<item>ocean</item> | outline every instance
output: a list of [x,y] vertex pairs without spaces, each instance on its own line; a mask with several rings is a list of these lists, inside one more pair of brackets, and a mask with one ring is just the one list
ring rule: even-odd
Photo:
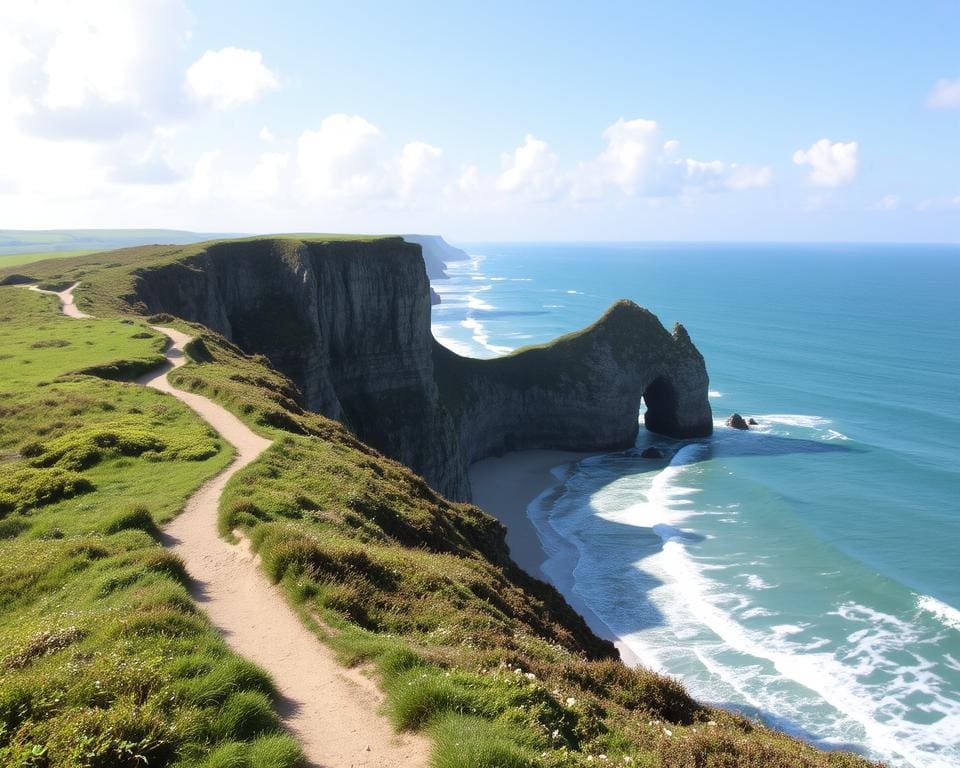
[[[585,603],[642,663],[678,678],[701,700],[738,710],[829,749],[850,749],[897,766],[940,768],[960,765],[960,246],[863,245],[481,243],[462,245],[471,258],[448,265],[449,280],[433,281],[443,303],[433,308],[434,336],[459,354],[488,358],[589,325],[617,298],[629,298],[654,312],[668,328],[681,321],[707,360],[716,431],[711,439],[678,442],[641,430],[637,445],[667,448],[666,461],[645,460],[630,452],[591,457],[558,472],[559,485],[541,495],[527,510],[550,557],[543,570],[564,592]],[[726,428],[723,420],[734,411],[755,418],[760,426],[746,433]]]

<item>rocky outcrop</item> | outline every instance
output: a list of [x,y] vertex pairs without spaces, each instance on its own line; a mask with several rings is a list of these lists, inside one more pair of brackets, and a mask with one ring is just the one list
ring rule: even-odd
[[749,426],[746,420],[738,413],[735,413],[726,419],[725,425],[729,427],[740,430],[748,430]]
[[126,299],[145,313],[168,313],[209,326],[249,353],[260,353],[298,385],[308,408],[345,423],[365,442],[419,472],[435,488],[453,500],[469,500],[468,465],[481,458],[523,448],[610,450],[632,447],[639,428],[637,416],[643,398],[647,429],[675,437],[703,436],[713,430],[704,361],[681,325],[668,333],[653,314],[628,301],[618,302],[593,326],[550,343],[489,361],[459,357],[433,340],[430,330],[430,292],[420,247],[395,237],[369,241],[319,241],[260,238],[209,244],[190,253],[137,271],[133,294]]
[[706,436],[712,432],[712,415],[708,399],[708,380],[704,360],[680,324],[670,334],[652,313],[626,300],[614,304],[594,325],[549,343],[490,360],[463,358],[436,343],[434,350],[435,375],[444,402],[457,427],[461,454],[469,462],[515,450],[542,448],[585,451],[615,450],[633,447],[639,428],[637,416],[643,400],[647,407],[644,418],[648,430],[678,438]]

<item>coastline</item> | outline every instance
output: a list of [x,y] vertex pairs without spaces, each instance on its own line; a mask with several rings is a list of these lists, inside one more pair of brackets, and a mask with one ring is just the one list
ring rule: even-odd
[[571,558],[569,577],[559,582],[547,575],[542,566],[550,559],[536,527],[528,514],[530,504],[547,498],[561,483],[575,463],[598,454],[552,450],[529,450],[509,453],[499,457],[484,459],[469,466],[469,476],[473,492],[473,503],[503,523],[507,529],[506,539],[513,559],[527,573],[554,586],[597,635],[614,643],[624,663],[637,667],[642,663],[634,652],[603,622],[574,590],[573,571],[576,565],[575,552]]

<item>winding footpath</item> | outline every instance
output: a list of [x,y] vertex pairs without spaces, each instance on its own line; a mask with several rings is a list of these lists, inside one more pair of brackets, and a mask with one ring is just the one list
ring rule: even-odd
[[[191,579],[190,592],[234,651],[259,665],[270,674],[281,697],[277,707],[285,725],[299,742],[312,766],[319,768],[418,768],[427,764],[430,743],[418,734],[396,734],[380,710],[384,697],[375,684],[358,670],[346,669],[336,661],[334,654],[307,629],[287,602],[280,588],[268,582],[247,542],[232,546],[218,535],[217,525],[219,501],[229,479],[270,447],[272,442],[256,434],[230,412],[203,396],[174,388],[167,378],[169,372],[185,363],[184,347],[192,338],[176,330],[154,326],[171,340],[166,352],[167,364],[137,379],[137,383],[168,394],[184,402],[236,449],[236,457],[223,471],[203,484],[188,500],[182,513],[163,529],[162,543],[183,559]],[[57,294],[64,314],[76,318],[90,318],[75,307],[72,294],[78,283]]]

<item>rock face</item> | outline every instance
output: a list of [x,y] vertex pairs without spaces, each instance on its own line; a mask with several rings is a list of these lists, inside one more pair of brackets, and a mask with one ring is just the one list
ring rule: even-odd
[[637,417],[642,399],[646,402],[645,425],[649,430],[678,438],[706,436],[712,432],[712,415],[708,399],[708,379],[703,359],[680,324],[669,334],[652,313],[627,300],[615,303],[593,326],[543,345],[491,360],[463,358],[437,344],[434,348],[435,372],[441,395],[456,424],[461,452],[468,463],[508,451],[539,448],[587,451],[614,450],[633,447],[639,428]]
[[308,408],[344,422],[365,442],[421,473],[432,486],[453,500],[470,499],[467,466],[480,458],[526,448],[610,450],[632,447],[638,431],[637,412],[645,398],[647,429],[675,437],[703,436],[713,431],[705,363],[681,325],[669,334],[653,314],[630,302],[618,302],[594,325],[549,344],[488,361],[462,358],[433,341],[430,329],[430,292],[420,247],[397,239],[319,242],[263,238],[210,244],[191,255],[140,270],[129,302],[150,313],[165,312],[208,325],[249,353],[261,353],[300,387]]
[[133,297],[149,312],[164,312],[209,326],[250,354],[260,353],[298,385],[310,409],[343,422],[366,443],[417,470],[436,488],[456,500],[470,496],[465,464],[460,456],[451,419],[441,404],[433,375],[429,287],[419,247],[392,237],[371,242],[337,241],[322,243],[262,239],[216,243],[194,255],[140,272]]
[[728,427],[740,430],[749,430],[749,425],[739,413],[733,413],[725,422]]

